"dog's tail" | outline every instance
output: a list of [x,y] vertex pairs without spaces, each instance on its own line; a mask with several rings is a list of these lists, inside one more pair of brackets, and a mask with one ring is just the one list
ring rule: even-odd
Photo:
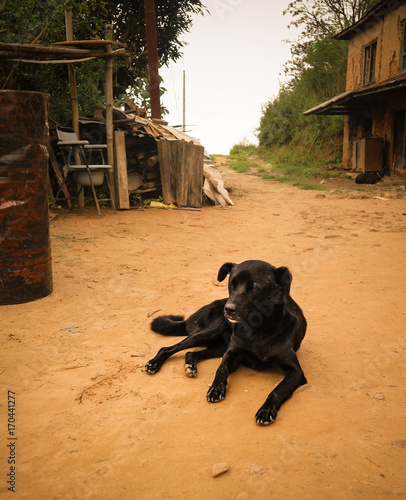
[[169,336],[187,336],[188,334],[186,330],[186,322],[183,316],[167,315],[163,316],[160,316],[154,319],[151,323],[151,328],[154,332]]

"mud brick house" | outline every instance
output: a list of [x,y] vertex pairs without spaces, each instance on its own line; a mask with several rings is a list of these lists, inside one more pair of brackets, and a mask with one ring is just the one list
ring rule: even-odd
[[384,166],[398,173],[406,173],[406,0],[386,0],[380,2],[356,23],[336,35],[335,40],[349,40],[346,85],[346,91],[319,105],[305,112],[304,115],[344,115],[343,162],[344,168],[359,171],[378,171]]

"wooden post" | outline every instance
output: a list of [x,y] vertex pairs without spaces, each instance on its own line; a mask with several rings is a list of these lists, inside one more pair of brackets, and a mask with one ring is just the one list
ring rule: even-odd
[[[75,66],[73,62],[72,64],[68,64],[68,69],[70,92],[71,105],[72,119],[72,126],[76,134],[78,139],[80,139],[79,120],[78,100],[76,79]],[[65,13],[66,41],[74,41],[73,31],[72,14],[71,9],[67,9]],[[78,200],[78,206],[82,208],[84,207],[84,192],[83,189],[80,193]],[[79,155],[76,151],[76,154],[75,158],[77,163],[80,163]],[[81,190],[79,184],[77,187],[77,191]]]
[[125,133],[121,131],[115,131],[114,134],[115,169],[116,185],[116,202],[117,208],[121,210],[130,208],[128,187],[127,164],[126,156]]
[[[72,125],[79,139],[79,120],[78,103],[77,90],[75,68],[75,64],[69,64],[68,67],[70,89],[70,93],[72,116]],[[74,41],[73,30],[72,17],[72,13],[71,9],[65,10],[65,16],[66,38],[67,41]]]
[[[106,57],[105,84],[106,115],[106,133],[107,155],[107,163],[113,167],[113,169],[109,171],[109,178],[113,193],[116,193],[115,185],[114,162],[113,137],[113,57]],[[112,40],[113,30],[113,26],[109,24],[106,27],[106,40]],[[112,52],[111,44],[106,46],[106,52],[108,53]]]

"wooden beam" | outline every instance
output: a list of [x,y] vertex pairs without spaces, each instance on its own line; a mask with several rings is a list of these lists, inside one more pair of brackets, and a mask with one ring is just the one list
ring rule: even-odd
[[0,51],[0,59],[7,59],[13,62],[27,63],[32,64],[61,64],[80,63],[101,58],[111,58],[121,56],[125,56],[125,49],[119,49],[108,54],[104,52],[103,53],[92,51],[94,55],[86,57],[82,57],[77,59],[46,59],[38,60],[30,58],[26,59],[22,57],[15,58],[15,52],[4,52]]
[[126,154],[125,133],[122,131],[114,131],[114,138],[115,165],[114,165],[116,185],[116,197],[115,199],[117,208],[121,210],[130,208],[128,188],[127,161]]
[[[89,55],[89,53],[96,51],[89,49],[78,49],[69,47],[61,46],[50,46],[30,44],[21,44],[0,42],[0,50],[14,51],[17,56],[21,52],[25,52],[43,54],[53,55],[58,54],[62,55],[71,54],[76,56],[81,54],[84,55]],[[66,13],[65,15],[65,23],[66,21]]]
[[59,64],[68,63],[83,62],[98,58],[105,58],[122,56],[126,56],[125,49],[118,49],[109,53],[97,51],[82,51],[75,55],[75,57],[80,56],[80,58],[74,59],[72,54],[66,54],[62,53],[54,54],[48,54],[54,56],[60,55],[72,57],[72,59],[50,59],[38,60],[32,59],[32,53],[24,51],[17,52],[13,51],[0,51],[0,59],[9,59],[13,61],[20,62],[50,64]]
[[[116,193],[114,166],[114,148],[113,141],[114,143],[113,132],[113,58],[110,57],[106,59],[105,80],[106,121],[106,132],[107,154],[107,163],[113,167],[113,169],[109,171],[109,178],[113,193]],[[113,30],[113,26],[109,24],[106,27],[106,40],[112,40]],[[108,44],[105,49],[106,53],[111,53],[112,49],[111,44]]]
[[[78,139],[80,139],[79,118],[78,102],[76,78],[75,66],[72,62],[68,67],[70,93],[72,117],[72,126],[75,132]],[[72,11],[69,9],[65,11],[65,19],[66,37],[67,41],[73,41],[73,35]],[[82,208],[84,207],[84,190],[77,186],[77,189],[79,193],[78,202],[79,207]],[[76,157],[77,164],[81,163],[77,152]]]

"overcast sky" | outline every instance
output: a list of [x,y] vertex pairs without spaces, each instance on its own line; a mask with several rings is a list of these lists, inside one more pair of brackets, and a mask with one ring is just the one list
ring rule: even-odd
[[280,84],[285,78],[284,65],[290,58],[290,45],[284,41],[294,39],[298,32],[293,28],[287,28],[291,18],[283,13],[290,0],[202,0],[211,13],[204,16],[195,16],[191,31],[181,38],[189,44],[183,50],[184,55],[182,59],[160,70],[167,91],[161,101],[170,113],[164,117],[172,125],[182,124],[183,108],[183,69],[186,73],[186,121],[188,133],[198,138],[209,153],[228,154],[231,147],[245,139],[256,144],[255,130],[259,125],[262,105],[277,95]]

